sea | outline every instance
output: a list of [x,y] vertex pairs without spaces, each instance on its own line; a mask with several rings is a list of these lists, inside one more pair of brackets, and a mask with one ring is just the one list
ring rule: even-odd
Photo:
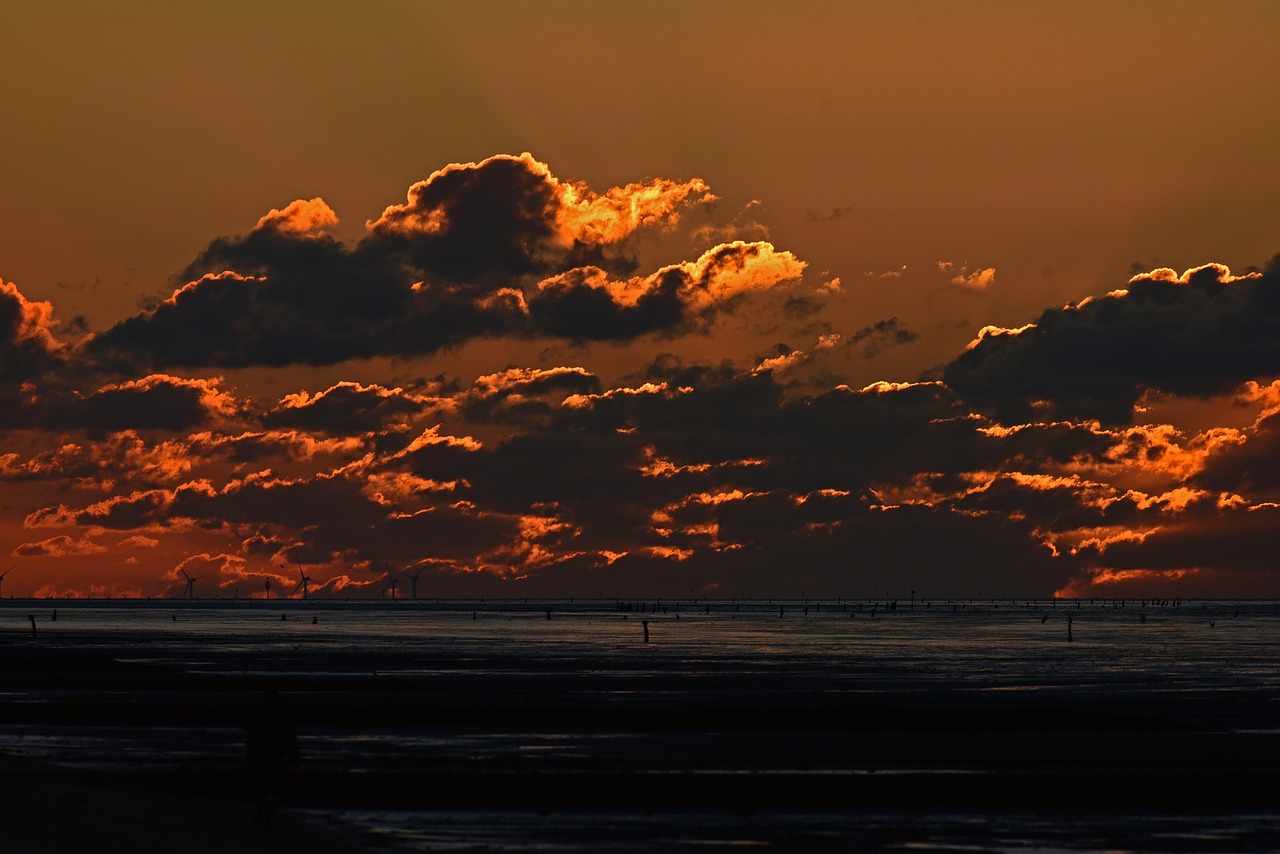
[[[1217,778],[1247,787],[1272,781],[1266,759],[1280,754],[1280,600],[1094,600],[912,599],[461,600],[0,600],[0,649],[38,646],[74,661],[107,661],[129,670],[104,675],[0,682],[0,752],[70,769],[126,774],[221,773],[240,760],[244,735],[233,712],[271,685],[297,704],[302,775],[345,780],[343,792],[306,798],[291,808],[375,851],[699,851],[724,849],[1031,852],[1280,851],[1280,812],[1258,797],[1162,802],[1161,797],[1024,796],[1020,791],[1054,780],[1116,780],[1122,796],[1128,780]],[[131,706],[193,709],[138,718],[118,712]],[[425,786],[419,797],[396,786]]]

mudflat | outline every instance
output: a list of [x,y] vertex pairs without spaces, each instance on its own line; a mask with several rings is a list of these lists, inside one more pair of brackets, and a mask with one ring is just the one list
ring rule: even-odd
[[[663,850],[683,820],[715,827],[698,846],[713,843],[720,829],[748,827],[756,843],[891,849],[944,815],[966,824],[966,844],[982,837],[981,821],[1033,821],[1065,829],[1087,816],[1097,840],[1126,840],[1130,850],[1268,850],[1274,842],[1280,745],[1273,686],[1244,680],[1143,678],[1035,681],[931,671],[923,675],[873,659],[859,660],[856,676],[781,658],[727,666],[686,654],[663,660],[606,649],[550,657],[538,646],[469,647],[463,656],[439,647],[291,643],[268,654],[227,644],[193,664],[188,649],[149,648],[145,657],[127,639],[46,634],[34,640],[10,634],[0,646],[0,675],[7,695],[0,712],[8,757],[0,757],[0,810],[15,851],[84,850],[89,847],[166,851],[343,850],[386,847],[388,840],[335,830],[343,822],[316,820],[358,811],[399,811],[468,828],[514,816],[601,815],[624,830],[632,820],[644,826],[627,850]],[[272,834],[255,827],[242,738],[246,714],[268,686],[280,691],[299,731],[302,760],[287,782],[285,810]],[[1255,816],[1250,830],[1235,832],[1226,848],[1207,847],[1188,815],[1231,828],[1243,812]],[[1145,848],[1132,838],[1135,814],[1157,831],[1164,817],[1181,829]],[[1094,655],[1090,673],[1114,666],[1081,643],[1070,655]],[[957,842],[944,826],[934,837]]]

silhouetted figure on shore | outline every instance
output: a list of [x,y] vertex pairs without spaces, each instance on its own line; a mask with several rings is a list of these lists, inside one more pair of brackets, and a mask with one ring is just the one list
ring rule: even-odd
[[268,689],[251,711],[246,724],[246,750],[252,776],[251,783],[256,801],[255,822],[264,829],[271,830],[274,818],[283,797],[287,773],[297,765],[299,756],[295,726],[275,689]]

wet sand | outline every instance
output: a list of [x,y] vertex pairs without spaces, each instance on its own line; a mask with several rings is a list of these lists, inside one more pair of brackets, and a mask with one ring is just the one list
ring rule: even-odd
[[[719,674],[713,669],[637,669],[618,684],[617,662],[586,656],[573,661],[501,656],[424,662],[421,654],[343,648],[291,649],[268,662],[251,652],[217,672],[202,672],[175,661],[129,662],[128,650],[55,640],[31,641],[10,635],[0,646],[1,725],[107,729],[156,744],[130,760],[78,768],[73,755],[42,762],[0,758],[0,811],[20,850],[44,851],[105,838],[137,850],[326,850],[381,845],[376,837],[352,840],[319,826],[309,812],[408,811],[466,828],[512,816],[602,815],[642,835],[629,850],[678,850],[668,842],[682,821],[713,824],[695,847],[715,847],[716,827],[755,826],[754,841],[824,851],[849,846],[849,827],[875,828],[855,845],[865,850],[894,847],[939,816],[956,816],[959,824],[982,817],[1032,815],[1069,829],[1077,816],[1092,816],[1095,839],[1124,839],[1135,814],[1155,828],[1192,813],[1229,826],[1241,812],[1269,817],[1222,849],[1190,834],[1129,851],[1273,850],[1280,746],[1274,690],[1256,686],[1136,684],[1104,690],[1043,686],[1032,692],[938,678],[916,681],[868,670],[858,691],[833,690],[830,674],[783,668]],[[304,757],[278,831],[267,838],[252,824],[237,733],[246,711],[268,682],[282,690],[299,725]],[[799,820],[769,824],[780,813],[800,814]],[[182,737],[194,745],[189,751],[170,749]],[[350,748],[370,738],[384,749]]]

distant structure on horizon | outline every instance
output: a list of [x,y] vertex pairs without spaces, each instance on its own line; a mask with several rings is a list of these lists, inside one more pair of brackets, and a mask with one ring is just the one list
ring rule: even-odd
[[415,573],[406,570],[403,574],[410,578],[411,582],[411,598],[415,600],[418,598],[418,584],[419,578],[425,568],[419,567]]
[[179,564],[179,569],[186,580],[183,599],[195,599],[194,590],[195,581],[204,576],[193,576],[187,573],[183,567]]
[[309,585],[313,580],[305,574],[300,566],[295,563],[299,573],[300,579],[290,595],[294,595],[301,591],[302,599],[307,600]]

